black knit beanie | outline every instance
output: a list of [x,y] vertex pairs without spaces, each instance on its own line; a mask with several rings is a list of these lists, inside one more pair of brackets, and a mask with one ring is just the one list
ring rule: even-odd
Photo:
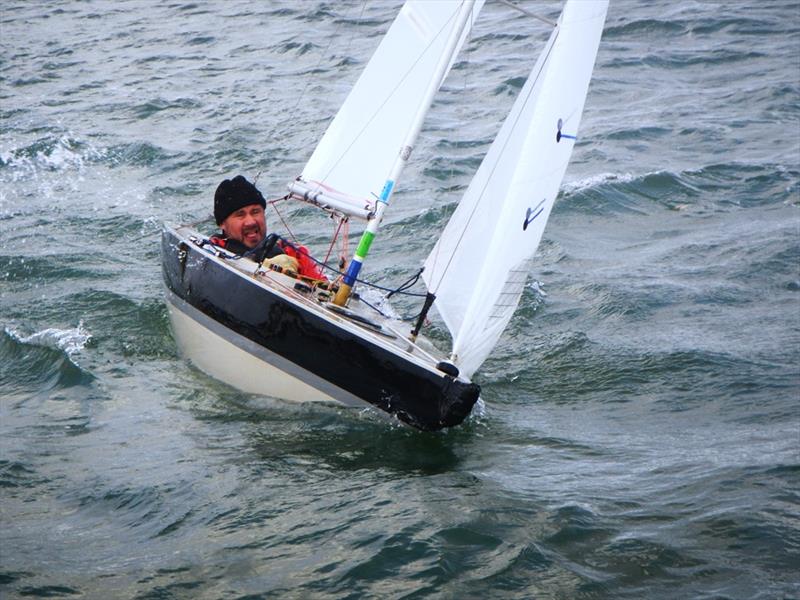
[[220,183],[215,193],[214,202],[214,214],[217,225],[219,225],[232,213],[245,206],[252,204],[259,204],[264,208],[267,206],[264,198],[260,191],[242,175],[238,175],[231,180],[227,179]]

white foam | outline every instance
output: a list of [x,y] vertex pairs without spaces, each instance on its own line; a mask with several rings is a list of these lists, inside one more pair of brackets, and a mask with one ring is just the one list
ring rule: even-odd
[[543,288],[541,282],[537,280],[532,280],[528,283],[528,287],[543,298],[547,297],[547,293]]
[[73,355],[83,349],[92,336],[84,327],[81,321],[76,328],[68,329],[48,328],[28,336],[21,336],[11,329],[6,328],[6,332],[19,341],[23,343],[60,349],[69,355]]
[[67,132],[58,139],[52,146],[36,152],[32,157],[17,148],[0,150],[0,161],[11,168],[11,179],[16,182],[34,177],[39,171],[76,171],[81,173],[85,170],[87,162],[93,161],[103,158],[106,154],[106,150],[96,148],[86,143]]
[[393,307],[385,295],[378,290],[367,286],[363,289],[359,290],[359,292],[366,302],[378,308],[385,315],[392,319],[400,320],[402,318]]
[[577,181],[565,182],[562,187],[563,192],[567,194],[573,193],[600,185],[607,182],[613,182],[628,183],[641,176],[636,176],[630,173],[619,174],[617,173],[600,173]]

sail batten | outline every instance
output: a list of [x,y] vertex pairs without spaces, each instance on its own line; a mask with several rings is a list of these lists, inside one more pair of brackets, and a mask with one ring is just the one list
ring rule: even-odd
[[429,289],[437,295],[436,306],[453,337],[453,354],[462,373],[470,376],[482,363],[494,347],[517,306],[526,284],[532,258],[538,246],[572,152],[607,10],[607,0],[567,0],[558,22],[528,79],[442,235],[426,260],[423,276]]

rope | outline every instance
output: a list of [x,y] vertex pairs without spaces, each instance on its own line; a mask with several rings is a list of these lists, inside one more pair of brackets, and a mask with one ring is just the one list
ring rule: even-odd
[[[400,285],[397,289],[389,293],[386,297],[388,299],[393,295],[397,293],[402,293],[417,283],[424,269],[422,266],[417,273],[404,283]],[[414,294],[417,295],[424,296],[424,294]]]
[[[356,277],[355,281],[369,287],[388,293],[387,298],[392,295],[397,294],[415,297],[425,297],[427,294],[421,293],[409,292],[405,291],[415,284],[418,280],[422,272],[422,268],[420,271],[408,281],[402,284],[397,288],[388,288]],[[339,276],[341,275],[340,271],[317,259],[310,255],[306,255],[315,263]]]
[[347,217],[342,217],[344,218],[340,218],[327,252],[325,257],[324,262],[327,263],[329,259],[334,246],[338,238],[342,228],[348,221]]
[[556,22],[531,12],[507,0],[498,0],[499,2],[516,10],[528,16],[532,17],[541,21],[553,27],[557,26]]
[[[416,274],[396,288],[388,288],[367,281],[362,279],[356,278],[356,282],[388,293],[387,298],[397,294],[415,297],[426,297],[425,293],[415,293],[406,291],[418,282],[425,267],[422,267]],[[308,258],[324,269],[336,274],[334,281],[341,277],[342,274],[338,268],[331,267],[327,262],[329,260],[332,249],[340,233],[343,226],[346,227],[349,222],[347,218],[343,218],[339,222],[338,226],[335,232],[324,261],[320,261],[307,253]],[[276,203],[288,200],[289,195],[268,201],[275,211],[289,235],[293,245],[300,245],[286,220],[277,208]],[[344,245],[347,241],[345,236],[343,240]]]

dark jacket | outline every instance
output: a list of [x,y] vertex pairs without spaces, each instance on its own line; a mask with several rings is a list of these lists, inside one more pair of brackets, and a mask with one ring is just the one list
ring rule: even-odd
[[211,237],[210,241],[214,244],[236,254],[249,258],[259,263],[268,258],[272,258],[285,253],[298,261],[298,269],[299,275],[313,279],[322,280],[327,280],[320,266],[310,256],[305,246],[297,246],[273,233],[266,236],[264,240],[251,250],[238,240],[226,238],[221,235]]
[[235,254],[248,257],[257,262],[261,263],[264,259],[273,257],[284,253],[279,244],[280,238],[275,233],[266,236],[264,240],[255,247],[251,249],[238,240],[225,237],[221,231],[220,234],[212,236],[209,239],[213,244]]

